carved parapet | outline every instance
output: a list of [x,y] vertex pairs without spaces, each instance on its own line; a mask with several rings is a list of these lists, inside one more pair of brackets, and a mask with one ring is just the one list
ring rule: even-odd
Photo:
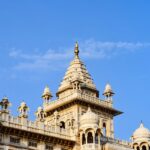
[[[74,90],[76,91],[72,92],[66,96],[65,96],[62,98],[51,102],[47,105],[44,108],[45,111],[47,112],[54,109],[59,107],[60,106],[65,105],[67,103],[71,102],[75,100],[82,101],[86,103],[90,103],[94,105],[96,105],[100,107],[104,107],[112,110],[113,109],[112,106],[112,102],[108,101],[102,100],[96,97],[88,95],[89,94],[84,94],[79,90]],[[121,112],[117,112],[115,113],[119,113]]]
[[106,137],[102,136],[104,137],[101,137],[101,143],[105,144],[108,143],[113,143],[115,145],[120,145],[121,146],[130,148],[131,147],[131,143],[127,141],[115,139],[114,138]]
[[63,138],[67,139],[71,139],[71,137],[70,130],[62,129],[61,130],[59,126],[55,127],[52,127],[48,125],[41,124],[41,122],[34,121],[30,121],[26,119],[25,118],[26,122],[24,125],[22,122],[22,118],[18,117],[16,117],[10,116],[6,117],[6,114],[1,114],[0,117],[0,122],[2,122],[4,126],[12,128],[19,130],[23,130],[37,133],[48,135],[53,135],[55,137]]

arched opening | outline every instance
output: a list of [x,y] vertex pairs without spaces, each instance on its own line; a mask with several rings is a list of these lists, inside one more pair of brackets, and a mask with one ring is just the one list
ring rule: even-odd
[[89,143],[93,143],[93,137],[91,132],[88,132],[87,141]]
[[106,123],[103,123],[103,127],[102,130],[103,136],[106,136]]
[[61,129],[65,129],[65,122],[61,121],[60,123],[60,127]]
[[138,144],[136,143],[134,143],[132,148],[135,150],[137,150]]
[[138,145],[136,149],[139,150],[140,150],[140,149]]
[[85,134],[82,134],[82,145],[86,144],[86,141]]
[[146,146],[144,144],[142,147],[142,150],[147,150]]
[[95,144],[98,144],[98,132],[96,132],[95,137]]

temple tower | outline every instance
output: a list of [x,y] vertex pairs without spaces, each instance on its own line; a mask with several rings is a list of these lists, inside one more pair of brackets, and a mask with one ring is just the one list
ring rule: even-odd
[[[94,148],[91,150],[99,150],[100,140],[101,136],[105,136],[108,137],[113,138],[114,136],[113,120],[114,116],[121,114],[121,112],[113,108],[112,103],[112,99],[110,100],[114,93],[111,89],[111,87],[107,85],[104,94],[107,99],[103,100],[99,97],[99,92],[96,87],[91,76],[87,70],[85,64],[80,60],[79,53],[79,47],[77,42],[74,49],[74,58],[71,62],[60,85],[56,94],[58,98],[54,101],[49,102],[44,106],[44,110],[46,113],[45,123],[51,126],[56,127],[60,127],[61,130],[67,130],[69,134],[75,138],[77,142],[73,150],[78,150],[82,148],[84,150],[84,147],[91,146]],[[90,126],[88,129],[88,121],[89,117],[88,114],[93,115],[96,120],[89,119],[92,121],[94,121],[90,123],[94,126],[91,130]],[[88,139],[88,135],[94,138],[92,142]],[[83,142],[82,138],[86,140]],[[86,144],[86,146],[83,145]]]

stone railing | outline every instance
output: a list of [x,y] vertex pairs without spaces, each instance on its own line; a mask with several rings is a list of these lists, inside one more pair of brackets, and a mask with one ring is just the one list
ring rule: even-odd
[[96,97],[88,95],[89,94],[83,94],[82,91],[78,90],[74,90],[73,92],[66,96],[62,98],[52,101],[44,106],[46,111],[50,109],[52,109],[56,107],[57,106],[58,108],[59,104],[61,106],[63,102],[65,104],[66,102],[71,101],[75,99],[79,99],[84,101],[89,102],[102,106],[112,108],[112,103],[111,101],[103,100],[100,99]]
[[99,144],[95,144],[93,143],[91,144],[85,144],[81,146],[81,150],[96,150],[100,149],[100,145]]
[[117,144],[129,147],[131,146],[131,143],[127,141],[121,140],[116,139],[108,137],[101,137],[101,143],[103,144],[104,142],[104,144],[108,142],[111,143]]
[[25,118],[14,117],[9,115],[10,114],[5,113],[1,113],[0,116],[0,121],[2,124],[4,126],[12,128],[17,129],[28,131],[35,133],[38,133],[50,136],[54,136],[54,137],[66,139],[70,140],[73,139],[73,135],[72,137],[70,133],[70,130],[61,129],[60,127],[56,126],[57,127],[53,127],[43,124],[45,123],[34,121],[35,122],[31,121],[30,121]]
[[115,145],[117,145],[121,148],[122,147],[129,149],[131,148],[131,143],[130,143],[126,141],[114,139],[109,137],[104,137],[104,136],[100,138],[100,143],[98,144],[93,143],[89,143],[82,145],[81,146],[81,150],[101,150],[102,146],[108,143]]
[[100,105],[110,107],[112,107],[112,103],[110,101],[102,100],[96,97],[91,96],[87,94],[83,94],[80,92],[76,92],[78,93],[77,96],[78,98],[88,102],[90,102]]

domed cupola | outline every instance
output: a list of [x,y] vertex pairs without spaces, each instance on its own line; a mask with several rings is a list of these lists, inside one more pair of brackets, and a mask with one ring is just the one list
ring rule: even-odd
[[150,138],[150,131],[146,128],[144,127],[143,123],[141,123],[139,128],[135,130],[134,134],[133,132],[133,137],[134,139],[141,138]]
[[133,149],[138,150],[149,150],[150,148],[150,133],[149,129],[145,128],[143,124],[144,123],[141,123],[139,128],[135,130],[132,137],[132,141]]
[[[100,142],[100,130],[98,124],[99,122],[98,115],[91,111],[90,107],[89,106],[87,112],[83,115],[81,116],[80,121],[80,132],[81,148],[83,150],[89,150],[89,148],[93,150],[92,148],[96,146],[94,145],[100,143],[99,140]],[[89,146],[90,143],[90,148]]]
[[80,129],[87,130],[85,129],[92,128],[96,130],[98,127],[98,123],[99,119],[98,121],[98,115],[93,112],[92,112],[90,107],[89,106],[87,112],[83,115],[81,116],[80,121]]
[[103,94],[107,100],[112,100],[113,95],[115,94],[112,89],[110,84],[106,84],[105,89]]
[[150,138],[150,131],[146,128],[144,127],[143,123],[141,123],[139,128],[134,131],[132,138],[134,142],[141,142],[146,140],[147,141],[148,140],[149,142]]

